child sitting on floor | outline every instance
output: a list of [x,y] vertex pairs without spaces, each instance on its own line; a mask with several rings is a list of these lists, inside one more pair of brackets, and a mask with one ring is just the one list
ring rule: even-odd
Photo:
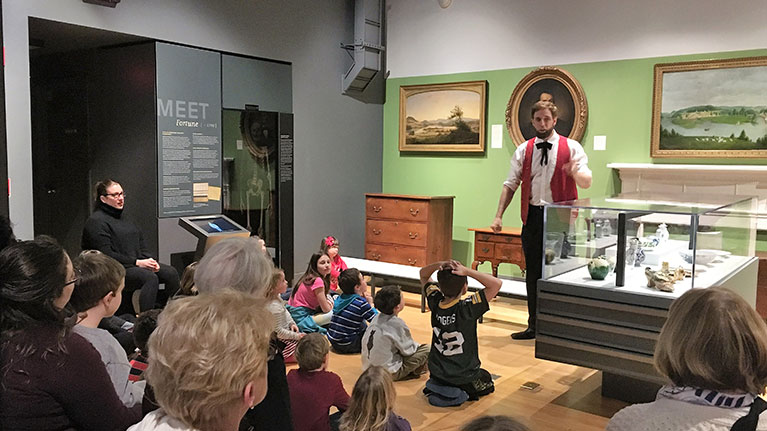
[[391,285],[383,287],[376,295],[374,299],[375,308],[380,312],[369,325],[362,340],[362,365],[363,371],[372,366],[381,366],[389,371],[395,381],[418,377],[425,370],[430,348],[429,344],[419,344],[415,342],[405,321],[398,317],[405,305],[403,296],[400,287]]
[[383,368],[373,366],[364,371],[355,384],[349,404],[348,410],[342,415],[340,427],[340,431],[410,431],[411,427],[409,422],[393,412],[396,396],[396,392],[390,374]]
[[359,270],[352,268],[343,271],[339,277],[339,286],[343,293],[335,301],[332,318],[327,335],[334,350],[340,354],[361,353],[362,338],[367,327],[367,323],[374,318],[377,312],[372,306],[373,301],[366,282]]
[[89,341],[99,353],[105,365],[116,392],[125,406],[131,407],[141,402],[144,391],[143,384],[134,383],[129,380],[131,368],[126,353],[119,343],[108,331],[97,328],[102,319],[113,315],[120,306],[124,286],[125,270],[121,264],[112,258],[98,251],[85,250],[74,260],[73,265],[79,273],[70,302],[78,314],[78,322],[73,331]]
[[274,330],[277,337],[285,346],[281,351],[286,363],[295,362],[293,356],[298,342],[305,334],[301,333],[295,322],[285,307],[280,295],[286,292],[287,287],[287,283],[283,269],[275,268],[273,271],[270,285],[266,292],[267,301],[267,309],[271,312],[274,317]]
[[306,270],[302,276],[296,283],[291,293],[287,308],[302,333],[315,332],[326,333],[325,329],[320,327],[330,324],[333,308],[333,299],[329,296],[330,288],[330,278],[331,264],[330,259],[326,254],[316,253],[311,256]]
[[[431,379],[427,382],[427,393],[430,403],[437,405],[448,405],[453,401],[440,399],[439,388],[457,388],[466,393],[452,398],[462,399],[459,404],[468,399],[475,400],[494,391],[494,386],[490,373],[480,367],[481,363],[478,354],[477,321],[489,308],[489,301],[496,296],[502,285],[501,281],[491,275],[479,272],[465,267],[457,261],[435,262],[420,269],[420,277],[431,313],[431,323],[433,328],[432,343],[428,364]],[[467,291],[467,275],[480,282],[485,288],[477,291],[465,299],[460,299]],[[437,275],[438,283],[433,282],[430,276],[435,270],[439,270]]]
[[[308,334],[299,341],[295,353],[300,368],[291,370],[287,375],[294,429],[296,431],[321,431],[338,430],[337,426],[341,413],[347,409],[350,397],[344,388],[340,377],[336,374],[327,370],[329,358],[329,348],[327,339],[323,335],[316,333]],[[329,416],[329,409],[334,406],[340,411]]]
[[136,352],[131,356],[130,361],[131,368],[129,379],[133,382],[143,380],[143,374],[147,367],[149,355],[148,344],[149,338],[156,328],[159,315],[161,311],[160,309],[152,309],[142,312],[138,317],[133,331],[133,335],[136,347]]
[[339,241],[333,236],[327,236],[321,241],[320,253],[327,254],[331,261],[330,285],[330,289],[338,293],[338,278],[341,272],[347,269],[347,265],[341,257],[339,253]]

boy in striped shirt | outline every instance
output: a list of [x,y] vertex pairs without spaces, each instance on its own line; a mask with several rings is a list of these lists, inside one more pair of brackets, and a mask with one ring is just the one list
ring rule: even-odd
[[377,313],[376,309],[372,306],[373,300],[368,290],[367,284],[360,271],[355,268],[343,270],[338,278],[338,284],[343,294],[335,300],[332,318],[327,335],[332,347],[337,353],[348,354],[361,352],[361,341],[367,326],[367,322],[371,321]]

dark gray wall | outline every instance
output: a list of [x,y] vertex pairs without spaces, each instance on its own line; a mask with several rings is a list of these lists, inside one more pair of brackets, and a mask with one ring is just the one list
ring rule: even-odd
[[295,220],[296,268],[304,268],[309,255],[318,247],[322,235],[335,234],[342,240],[342,254],[361,256],[364,250],[364,192],[381,192],[382,105],[367,104],[342,95],[340,89],[341,75],[351,65],[351,60],[338,44],[352,42],[353,1],[349,0],[333,0],[310,2],[303,0],[265,0],[261,1],[223,0],[125,0],[114,9],[85,4],[79,1],[24,0],[4,3],[2,13],[5,30],[7,106],[14,107],[7,113],[9,169],[14,188],[11,200],[11,214],[22,237],[32,236],[32,192],[27,19],[32,16],[228,52],[292,62],[292,105],[295,116]]
[[153,43],[101,50],[97,53],[95,69],[89,84],[89,145],[91,153],[91,184],[106,177],[120,182],[126,194],[124,214],[140,228],[152,252],[156,255],[158,251],[156,134],[155,97],[155,51]]
[[244,109],[245,104],[258,104],[260,110],[288,113],[292,113],[292,76],[290,64],[223,54],[221,63],[222,79],[222,106],[226,109]]

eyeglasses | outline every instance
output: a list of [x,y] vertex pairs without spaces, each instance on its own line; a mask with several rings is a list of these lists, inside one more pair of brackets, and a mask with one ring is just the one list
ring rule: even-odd
[[79,281],[80,276],[80,272],[79,270],[75,268],[73,272],[74,272],[75,276],[73,279],[67,282],[62,286],[65,287],[71,284],[75,284],[78,280]]
[[123,192],[118,192],[116,193],[107,193],[103,196],[108,196],[113,198],[117,198],[121,197],[125,198],[126,196],[127,195]]

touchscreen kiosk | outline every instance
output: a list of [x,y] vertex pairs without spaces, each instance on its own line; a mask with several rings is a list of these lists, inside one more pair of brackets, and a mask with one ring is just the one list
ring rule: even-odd
[[199,260],[207,250],[220,240],[233,237],[250,237],[249,231],[224,215],[210,215],[204,216],[183,217],[179,218],[179,225],[194,235],[198,238],[198,242],[195,255],[195,260]]

